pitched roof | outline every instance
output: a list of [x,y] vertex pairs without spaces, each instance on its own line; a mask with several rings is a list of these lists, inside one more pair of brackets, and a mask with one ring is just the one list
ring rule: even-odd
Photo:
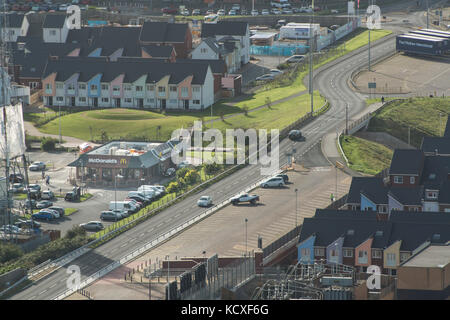
[[[353,177],[348,194],[347,198],[346,203],[352,204],[361,203],[361,190],[366,190],[370,194],[377,194],[375,195],[383,194],[384,186],[382,178],[370,177]],[[382,190],[379,192],[375,191],[377,190]],[[376,197],[378,199],[382,197]]]
[[158,22],[144,22],[143,26],[142,26],[139,40],[145,42],[160,42],[167,43],[176,42],[183,43],[185,40],[186,32],[188,31],[189,27],[187,23],[180,23]]
[[412,187],[404,188],[406,187],[398,187],[395,186],[391,187],[388,193],[391,196],[399,202],[404,205],[418,205],[416,206],[422,205],[423,192],[423,188],[422,186]]
[[448,115],[448,117],[445,130],[444,135],[445,137],[450,138],[450,115]]
[[64,24],[66,20],[66,14],[47,14],[44,21],[43,26],[43,28],[59,28],[57,29],[63,28]]
[[[25,15],[23,14],[11,13],[5,14],[7,26],[10,28],[21,28]],[[1,16],[0,21],[4,18],[2,17]]]
[[389,175],[419,175],[423,168],[424,160],[424,155],[422,150],[406,149],[395,149],[392,159],[391,164],[389,171]]
[[248,22],[228,21],[219,21],[216,23],[202,23],[201,36],[202,38],[219,36],[221,35],[226,36],[224,35],[237,36],[245,36],[247,32],[248,28]]
[[162,58],[169,59],[171,56],[174,49],[172,46],[168,45],[164,45],[160,46],[156,45],[142,45],[141,48],[148,54],[153,58]]
[[427,189],[438,190],[444,182],[444,181],[448,180],[448,176],[450,173],[450,157],[446,156],[428,156],[425,158],[424,169],[420,183]]
[[225,61],[221,59],[213,60],[215,59],[179,59],[175,60],[178,62],[189,63],[197,63],[201,64],[206,63],[210,66],[212,73],[217,74],[223,74],[227,72],[227,67]]
[[434,154],[437,150],[437,154],[441,154],[450,155],[450,137],[424,137],[422,141],[421,148],[421,150],[425,153],[430,153]]
[[55,60],[49,60],[45,69],[43,76],[44,78],[55,72],[57,72],[56,81],[65,81],[74,74],[79,73],[79,82],[86,82],[100,73],[102,82],[110,82],[120,75],[124,73],[124,82],[129,83],[133,82],[146,75],[147,77],[146,83],[154,83],[159,81],[164,77],[170,75],[169,84],[177,84],[184,80],[188,76],[193,76],[192,84],[204,84],[209,65],[205,63],[201,64],[196,64],[179,62],[171,63],[163,61],[159,59],[131,58],[119,58],[116,62],[109,61],[105,58],[90,58],[66,57]]

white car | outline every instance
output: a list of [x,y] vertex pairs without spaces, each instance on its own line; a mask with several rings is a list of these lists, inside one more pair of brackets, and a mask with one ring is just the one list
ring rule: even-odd
[[59,11],[67,11],[67,10],[69,6],[68,4],[63,4],[59,6]]
[[54,197],[54,193],[50,190],[46,190],[48,191],[43,191],[41,195],[41,199],[46,200],[52,200]]
[[252,16],[258,16],[259,12],[258,14],[258,10],[252,10],[251,13]]
[[236,11],[232,9],[232,10],[229,11],[228,15],[235,15],[233,16],[237,15],[237,12]]
[[270,74],[273,74],[275,76],[282,74],[283,74],[283,71],[276,69],[271,69],[270,72]]
[[280,15],[282,13],[279,9],[275,8],[273,10],[272,8],[272,13],[276,15]]
[[260,185],[262,188],[275,187],[281,187],[285,185],[284,179],[281,177],[272,177],[261,183]]
[[203,196],[197,201],[197,205],[200,207],[208,207],[212,205],[212,198],[209,196]]
[[268,9],[264,9],[261,11],[261,15],[269,15],[270,14]]
[[237,11],[241,10],[240,9],[240,5],[238,4],[233,4],[231,9]]
[[192,11],[192,15],[200,15],[201,14],[200,9],[195,9]]
[[303,61],[305,57],[302,55],[293,55],[291,56],[284,61],[287,63],[297,63]]
[[222,16],[226,15],[225,14],[225,10],[224,9],[220,9],[219,11],[218,9],[217,15]]
[[254,80],[258,81],[263,81],[272,80],[276,77],[272,74],[265,74],[265,75],[258,77]]
[[40,171],[45,170],[46,166],[44,162],[37,161],[33,162],[29,167],[29,170],[32,171]]
[[337,14],[340,12],[338,10],[334,9],[330,11],[332,12],[330,13]]
[[189,16],[190,14],[189,10],[188,9],[184,9],[181,13],[181,15],[185,16]]
[[286,8],[282,10],[282,13],[285,14],[293,14],[293,13],[292,9],[288,8]]

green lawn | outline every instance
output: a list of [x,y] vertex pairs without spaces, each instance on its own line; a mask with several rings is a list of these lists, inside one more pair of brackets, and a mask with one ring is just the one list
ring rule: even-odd
[[[250,109],[265,104],[266,97],[270,97],[272,101],[279,100],[290,96],[307,89],[303,83],[304,77],[308,74],[309,70],[308,63],[305,66],[305,71],[299,72],[293,83],[288,86],[280,87],[267,90],[263,89],[258,90],[248,99],[236,103],[235,105],[241,108],[245,105]],[[338,46],[335,54],[327,57],[325,56],[321,57],[320,62],[314,64],[314,69],[316,69],[323,65],[336,59],[367,44],[368,44],[368,31],[359,32],[362,30],[356,30],[359,34],[344,41]],[[371,33],[371,42],[375,41],[392,33],[390,30],[373,30]]]
[[450,99],[446,98],[413,98],[395,102],[385,108],[381,109],[376,112],[375,117],[370,120],[369,131],[377,131],[386,132],[406,142],[408,141],[408,128],[411,127],[410,132],[411,144],[419,148],[424,136],[441,136],[444,132],[448,116],[450,113]]
[[[370,99],[366,99],[365,102],[366,106],[370,106],[372,104],[379,102],[381,102],[381,98],[372,98]],[[385,97],[385,102],[393,100],[398,98],[395,97]]]
[[350,168],[356,171],[367,174],[374,175],[386,168],[389,167],[393,152],[388,148],[380,144],[356,137],[352,136],[341,136],[340,140],[342,148],[348,160]]
[[[108,140],[116,139],[121,140],[168,140],[174,130],[192,126],[194,121],[203,119],[206,121],[212,118],[206,116],[210,110],[197,114],[169,113],[165,115],[155,112],[130,109],[109,109],[80,112],[66,115],[61,118],[62,135],[75,137],[86,140],[101,140],[102,131],[106,132]],[[214,122],[213,127],[223,130],[233,128],[246,128],[265,129],[277,128],[281,129],[295,121],[309,111],[309,95],[304,95],[271,107],[271,109],[265,108],[250,113],[246,116],[241,114],[223,121]],[[59,130],[59,120],[54,120],[39,128],[42,132],[58,134]],[[239,108],[221,105],[214,110],[213,118],[220,118],[215,115],[225,110],[230,113],[238,111],[243,112]],[[315,93],[315,109],[321,108],[325,100]]]

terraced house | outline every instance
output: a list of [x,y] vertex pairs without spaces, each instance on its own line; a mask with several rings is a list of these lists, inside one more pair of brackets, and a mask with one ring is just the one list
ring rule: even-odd
[[44,105],[49,106],[82,107],[104,108],[113,107],[156,109],[200,110],[210,107],[214,102],[214,79],[209,63],[166,62],[159,59],[131,58],[119,58],[115,61],[110,61],[106,58],[85,58],[67,57],[54,60],[50,59],[45,68],[42,81]]
[[450,216],[445,213],[429,213],[425,214],[414,212],[393,212],[387,221],[380,220],[375,216],[359,211],[350,211],[326,210],[318,209],[314,217],[304,219],[297,246],[298,254],[298,261],[305,264],[309,264],[316,260],[325,260],[329,263],[342,264],[356,267],[359,272],[366,272],[369,265],[377,265],[384,274],[395,275],[399,265],[430,244],[446,244],[450,239]]

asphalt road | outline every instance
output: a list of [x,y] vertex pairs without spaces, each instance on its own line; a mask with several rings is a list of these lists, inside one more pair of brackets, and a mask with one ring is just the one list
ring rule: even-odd
[[[345,109],[347,102],[349,106],[349,115],[355,114],[362,110],[364,103],[362,97],[348,88],[347,81],[352,71],[361,65],[367,62],[367,51],[363,50],[358,53],[338,59],[330,67],[322,68],[322,72],[316,72],[314,80],[316,89],[320,90],[330,101],[332,105],[328,112],[301,129],[307,141],[294,143],[286,139],[280,142],[280,165],[287,162],[286,152],[296,148],[298,155],[303,153],[318,142],[326,133],[336,132],[336,128],[342,128],[345,124]],[[81,270],[81,282],[97,271],[137,249],[146,243],[154,239],[195,216],[199,215],[203,211],[195,205],[199,195],[192,195],[181,202],[163,211],[152,218],[71,262],[70,264],[79,266]],[[226,200],[240,191],[262,179],[260,172],[260,165],[250,165],[204,190],[200,193],[212,196],[216,203]],[[65,266],[56,271],[51,275],[12,297],[12,299],[52,299],[65,291],[68,277]],[[396,49],[394,39],[374,46],[372,52],[374,58]]]

